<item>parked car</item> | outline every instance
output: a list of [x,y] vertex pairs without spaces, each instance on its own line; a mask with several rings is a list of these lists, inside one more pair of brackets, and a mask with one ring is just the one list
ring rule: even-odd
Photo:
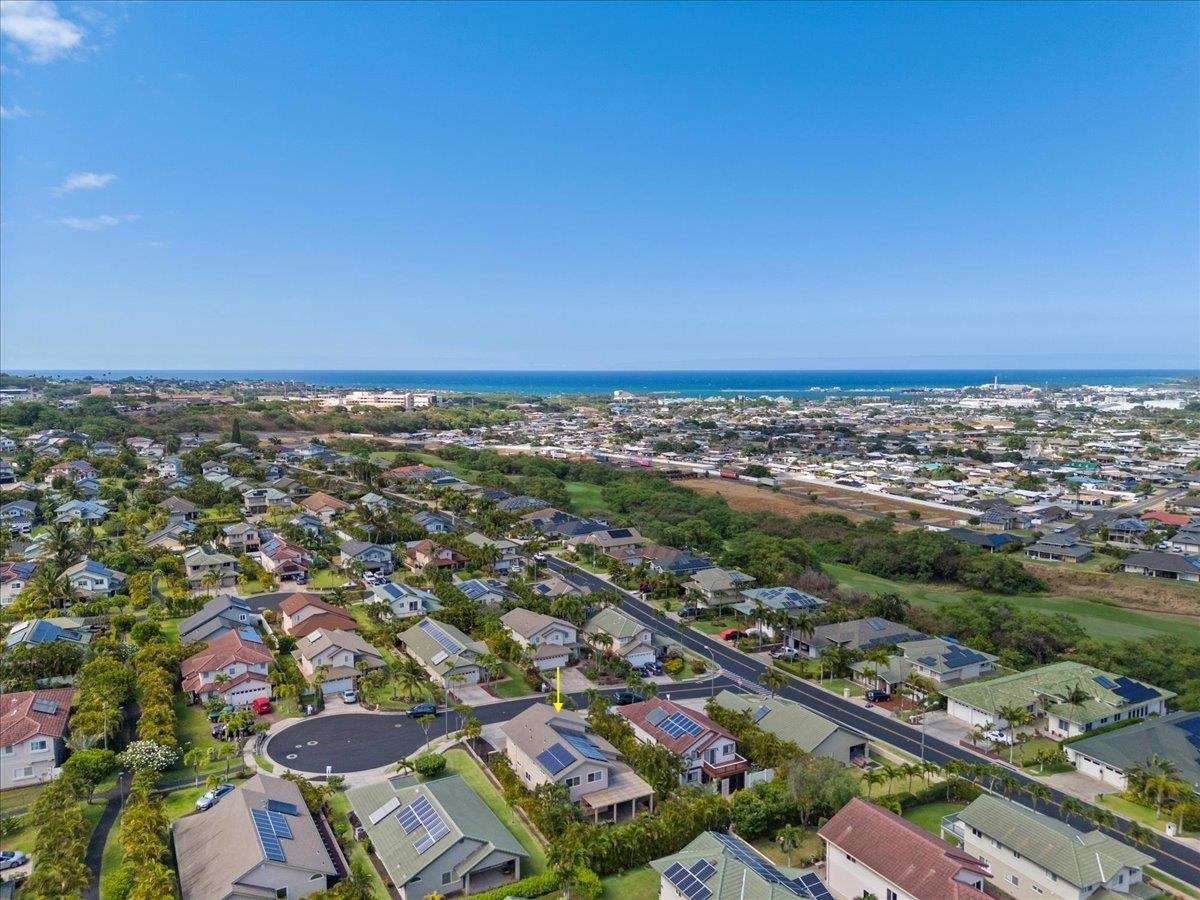
[[342,698],[345,704],[350,704],[357,703],[357,692],[353,689],[349,689],[342,692]]
[[613,694],[612,701],[614,705],[621,706],[644,701],[645,699],[644,695],[633,691],[625,690],[620,690]]
[[308,576],[303,573],[298,573],[294,578],[294,583],[297,585],[304,585],[308,583]]
[[868,702],[890,702],[891,696],[889,692],[882,690],[873,689],[865,691],[865,697]]
[[794,660],[799,656],[799,652],[797,648],[791,647],[782,647],[770,652],[771,658],[787,660]]
[[28,855],[22,851],[5,850],[0,852],[0,870],[4,870],[18,867],[25,864],[29,859]]
[[224,707],[210,711],[208,715],[209,720],[213,722],[217,721],[222,715],[231,714],[236,712],[235,707],[231,705],[225,705]]
[[252,708],[255,713],[259,715],[264,715],[272,712],[272,706],[269,698],[259,697],[254,700],[252,704]]
[[437,705],[431,702],[424,702],[415,705],[407,710],[406,714],[411,719],[421,718],[427,716],[438,716],[438,709]]
[[223,783],[210,790],[197,799],[195,805],[197,809],[202,811],[210,808],[217,803],[220,799],[234,790],[234,786],[229,783]]
[[685,606],[679,610],[678,615],[682,618],[693,618],[699,616],[700,612],[699,608],[695,606]]
[[984,740],[994,743],[999,743],[1008,746],[1013,744],[1013,738],[1009,733],[1000,729],[992,729],[984,732],[983,736]]
[[642,667],[643,673],[651,675],[663,675],[663,667],[661,663],[657,661],[646,664],[646,665]]
[[724,641],[736,641],[746,636],[746,633],[736,628],[727,628],[720,632],[720,638]]

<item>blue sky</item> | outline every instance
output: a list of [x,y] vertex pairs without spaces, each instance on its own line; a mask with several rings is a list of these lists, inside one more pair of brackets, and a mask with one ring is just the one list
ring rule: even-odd
[[4,368],[802,368],[972,365],[1191,367],[1200,363],[1199,7],[1194,4],[504,4],[64,3],[3,1],[0,92],[0,365]]

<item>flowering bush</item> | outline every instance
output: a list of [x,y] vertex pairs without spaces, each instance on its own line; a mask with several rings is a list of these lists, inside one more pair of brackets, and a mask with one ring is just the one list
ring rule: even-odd
[[149,771],[161,772],[173,765],[177,758],[177,752],[172,748],[164,746],[153,741],[141,740],[130,743],[118,758],[123,767],[139,772]]

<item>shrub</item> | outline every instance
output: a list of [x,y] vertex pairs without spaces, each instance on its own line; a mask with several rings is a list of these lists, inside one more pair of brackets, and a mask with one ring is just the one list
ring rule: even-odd
[[707,668],[705,661],[699,658],[693,658],[691,661],[691,668],[693,673],[697,675],[703,674]]
[[446,761],[443,756],[433,753],[424,753],[416,758],[414,762],[414,768],[419,775],[426,778],[438,776],[446,769]]
[[25,824],[25,817],[21,815],[7,815],[0,818],[0,838],[6,838],[23,828]]
[[488,891],[473,895],[473,900],[505,900],[509,897],[539,897],[552,892],[559,887],[559,880],[557,874],[552,871],[548,871],[539,875],[526,878]]
[[678,657],[671,657],[664,662],[663,667],[665,674],[674,675],[680,673],[684,667],[684,660]]

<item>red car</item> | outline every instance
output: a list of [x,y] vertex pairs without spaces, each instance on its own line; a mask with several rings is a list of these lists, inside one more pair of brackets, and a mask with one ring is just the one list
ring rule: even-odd
[[272,712],[272,708],[270,700],[264,697],[260,697],[255,699],[252,704],[252,708],[255,713],[259,715],[264,715]]
[[746,636],[744,632],[736,628],[727,628],[720,632],[719,636],[724,641],[734,641]]

